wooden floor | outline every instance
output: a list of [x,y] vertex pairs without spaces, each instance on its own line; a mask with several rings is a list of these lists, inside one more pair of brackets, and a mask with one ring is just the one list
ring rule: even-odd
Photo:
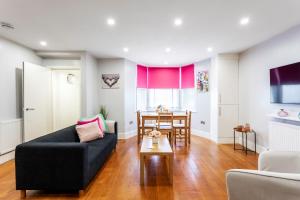
[[[84,195],[79,197],[77,193],[65,194],[52,194],[41,191],[31,191],[27,192],[27,199],[58,199],[62,200],[67,199],[98,200],[96,199],[115,200],[123,200],[146,199],[152,200],[159,199],[166,200],[171,199],[194,200],[221,200],[226,199],[225,171],[232,168],[238,168],[257,169],[257,156],[252,153],[246,155],[240,151],[234,152],[232,145],[218,145],[206,139],[194,136],[192,136],[191,144],[189,148],[184,148],[184,142],[177,143],[174,159],[174,181],[173,186],[168,185],[168,178],[165,163],[158,157],[149,158],[146,162],[146,173],[145,184],[142,188],[139,183],[139,148],[136,143],[136,138],[119,141],[117,149],[111,156],[103,168],[98,173],[87,189]],[[14,161],[10,161],[0,166],[0,199],[11,200],[20,199],[20,192],[15,190]]]

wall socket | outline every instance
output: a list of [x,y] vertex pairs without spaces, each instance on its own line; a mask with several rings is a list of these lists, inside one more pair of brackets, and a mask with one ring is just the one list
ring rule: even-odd
[[200,121],[200,124],[205,125],[205,121]]

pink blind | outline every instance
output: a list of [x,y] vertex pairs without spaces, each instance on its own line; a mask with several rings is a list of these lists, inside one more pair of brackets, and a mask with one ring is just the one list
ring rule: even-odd
[[188,65],[181,67],[181,88],[194,88],[194,64],[189,64],[191,65]]
[[141,65],[137,65],[137,88],[147,88],[147,81],[148,83],[147,76],[147,67]]
[[179,72],[180,72],[179,67],[167,67],[169,68],[161,67],[149,67],[148,70],[148,88],[179,88],[179,76],[180,76]]

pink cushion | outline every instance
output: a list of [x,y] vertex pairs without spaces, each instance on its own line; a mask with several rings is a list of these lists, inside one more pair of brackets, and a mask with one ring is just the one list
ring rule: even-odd
[[77,133],[79,137],[81,143],[91,141],[99,138],[103,138],[103,133],[99,127],[98,122],[96,121],[94,122],[88,123],[81,125],[77,125],[76,127]]
[[100,123],[100,121],[98,117],[96,117],[96,118],[88,120],[80,121],[77,122],[77,125],[82,125],[90,123],[95,122],[97,121],[98,125],[102,132],[103,132],[103,129]]

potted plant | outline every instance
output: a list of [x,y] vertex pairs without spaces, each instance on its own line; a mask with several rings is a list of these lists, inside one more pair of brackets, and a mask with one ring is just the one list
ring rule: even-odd
[[108,112],[105,106],[101,106],[100,109],[100,114],[102,114],[102,115],[105,120],[108,118]]

